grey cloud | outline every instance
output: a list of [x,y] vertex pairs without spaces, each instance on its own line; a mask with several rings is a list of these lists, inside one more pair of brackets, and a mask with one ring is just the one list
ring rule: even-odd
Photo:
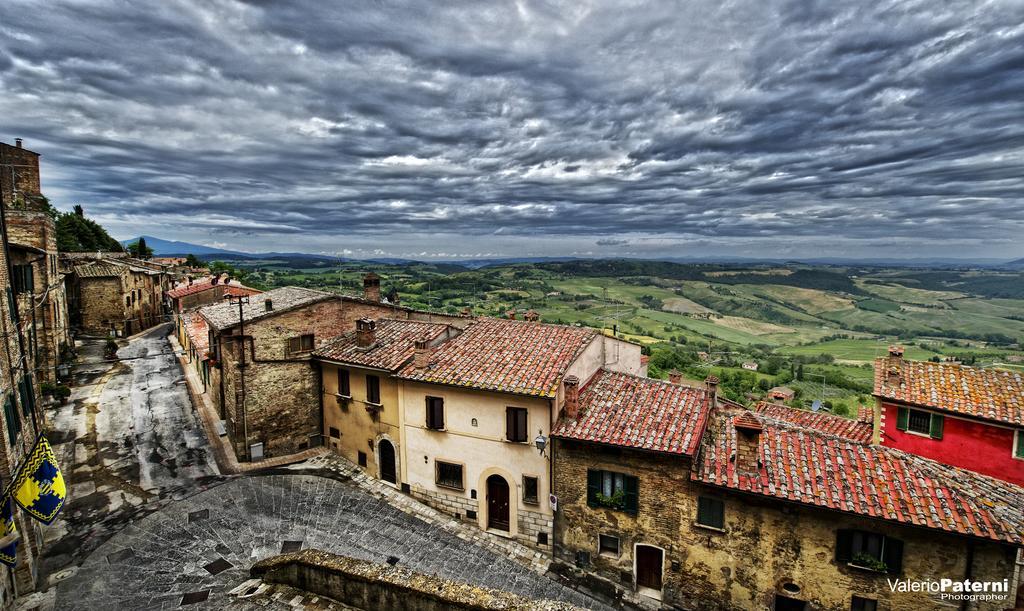
[[386,2],[334,8],[316,1],[285,3],[175,0],[144,8],[112,2],[55,2],[43,13],[28,0],[8,0],[0,9],[4,47],[0,51],[0,112],[7,130],[44,155],[44,188],[60,207],[81,203],[125,237],[143,232],[252,250],[293,248],[299,238],[313,249],[340,250],[339,240],[394,250],[387,242],[429,242],[429,235],[459,235],[459,251],[492,252],[496,226],[507,254],[557,254],[660,237],[642,247],[642,255],[677,254],[676,244],[769,253],[772,239],[816,253],[821,244],[853,254],[876,253],[879,241],[916,247],[922,255],[945,252],[950,239],[972,244],[963,253],[1016,256],[1011,238],[1024,229],[1024,123],[1021,119],[1024,79],[1024,7],[1011,2],[975,3],[884,2],[847,8],[827,2],[636,2],[629,6],[562,3]]

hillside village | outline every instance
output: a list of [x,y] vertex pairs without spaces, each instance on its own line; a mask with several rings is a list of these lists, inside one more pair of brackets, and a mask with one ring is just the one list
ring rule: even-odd
[[[246,608],[246,596],[263,596],[267,605],[312,594],[269,583],[281,564],[312,575],[357,573],[369,561],[386,571],[377,581],[426,596],[412,583],[421,577],[483,588],[513,609],[549,603],[590,608],[764,609],[1011,609],[1024,604],[1024,374],[1008,368],[971,366],[947,359],[912,359],[897,341],[871,362],[869,389],[846,417],[820,409],[810,412],[787,386],[764,387],[758,397],[727,396],[713,370],[699,380],[660,359],[651,378],[652,351],[635,336],[570,320],[552,321],[532,306],[498,312],[406,302],[373,271],[360,272],[358,291],[330,291],[295,285],[264,290],[177,258],[162,259],[115,251],[61,252],[52,210],[42,194],[38,156],[18,142],[0,145],[3,256],[0,319],[6,341],[0,356],[4,409],[0,478],[7,483],[41,433],[58,449],[70,492],[61,533],[17,514],[17,563],[0,578],[0,605],[6,609],[47,591],[55,608],[195,606]],[[925,582],[951,576],[985,586],[985,596],[969,602],[935,590],[891,587],[892,581]],[[149,431],[183,436],[176,451],[167,440],[143,452],[141,442],[100,443],[98,436],[141,438]],[[318,518],[325,505],[350,520],[372,505],[367,521],[333,528]],[[191,557],[174,555],[229,525],[239,536],[221,537]],[[119,402],[145,407],[146,422],[110,416]],[[392,527],[424,539],[419,551],[378,533]],[[516,579],[501,581],[489,568],[499,556]],[[171,396],[180,403],[173,425],[159,421]],[[735,366],[754,373],[761,365],[750,359]],[[89,584],[118,584],[116,596]],[[265,516],[296,515],[272,526]],[[153,474],[165,467],[170,484]]]

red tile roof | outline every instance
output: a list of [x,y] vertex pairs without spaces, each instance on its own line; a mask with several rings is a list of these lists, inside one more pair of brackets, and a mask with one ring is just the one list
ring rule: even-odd
[[182,313],[182,322],[190,342],[199,354],[200,358],[204,358],[209,349],[209,344],[208,327],[204,318],[198,314],[198,312]]
[[787,421],[809,428],[818,430],[861,443],[870,443],[873,431],[872,423],[859,420],[855,420],[822,412],[814,412],[768,402],[760,402],[754,407],[757,412],[775,419]]
[[763,416],[764,431],[760,437],[759,455],[761,466],[757,472],[748,474],[737,469],[732,458],[736,453],[737,433],[731,421],[735,410],[714,415],[702,448],[700,460],[691,478],[707,484],[838,511],[1021,545],[1024,541],[1024,488],[959,468],[949,466],[896,449],[859,443],[833,435]]
[[179,298],[212,289],[219,286],[225,288],[225,292],[235,295],[247,295],[259,293],[260,291],[243,286],[245,285],[226,283],[221,281],[217,284],[212,284],[212,277],[208,277],[203,279],[194,281],[193,283],[177,287],[167,291],[166,295],[171,298]]
[[[974,368],[953,363],[912,361],[896,358],[883,357],[875,360],[875,378],[874,395],[883,399],[907,403],[1019,426],[1024,425],[1024,374],[1007,370]],[[890,371],[894,374],[890,380]]]
[[590,328],[491,318],[480,318],[468,326],[461,335],[437,347],[432,356],[430,367],[420,371],[408,364],[398,375],[406,379],[504,392],[553,398],[566,370],[588,344],[596,337],[597,332]]
[[451,328],[445,324],[402,320],[382,319],[377,321],[375,343],[370,348],[360,348],[357,344],[357,336],[355,331],[348,332],[329,341],[313,353],[315,357],[331,361],[391,371],[397,370],[414,355],[414,342],[419,339],[436,340]]
[[579,393],[579,416],[575,419],[562,418],[551,433],[553,437],[557,437],[668,453],[693,455],[698,447],[708,417],[709,401],[706,390],[601,369]]

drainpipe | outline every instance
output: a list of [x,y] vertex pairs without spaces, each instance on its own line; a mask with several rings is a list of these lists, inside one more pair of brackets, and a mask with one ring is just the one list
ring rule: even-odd
[[[973,566],[975,551],[975,545],[973,539],[968,539],[967,544],[966,559],[966,563],[964,575],[964,580],[970,580],[973,575]],[[967,611],[969,607],[969,603],[966,599],[960,602],[960,611]]]

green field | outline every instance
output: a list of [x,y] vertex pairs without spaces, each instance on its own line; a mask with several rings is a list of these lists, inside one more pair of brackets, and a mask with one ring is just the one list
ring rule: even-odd
[[[725,395],[744,402],[763,393],[766,385],[788,384],[801,394],[796,402],[804,405],[820,397],[832,403],[838,411],[851,410],[865,400],[873,379],[870,363],[893,343],[904,344],[907,358],[920,359],[954,356],[970,363],[1024,369],[1012,360],[1020,356],[1024,335],[1024,272],[857,268],[846,267],[693,265],[633,260],[514,264],[473,269],[447,264],[413,263],[400,265],[290,260],[244,262],[248,282],[261,287],[296,285],[352,293],[360,291],[362,275],[371,269],[381,276],[384,295],[396,290],[404,305],[456,313],[467,306],[477,315],[504,316],[507,311],[537,310],[544,321],[594,326],[644,345],[651,358],[651,374],[660,376],[677,367],[691,380],[701,380],[711,371],[721,376]],[[757,374],[743,369],[742,362],[759,362]]]

